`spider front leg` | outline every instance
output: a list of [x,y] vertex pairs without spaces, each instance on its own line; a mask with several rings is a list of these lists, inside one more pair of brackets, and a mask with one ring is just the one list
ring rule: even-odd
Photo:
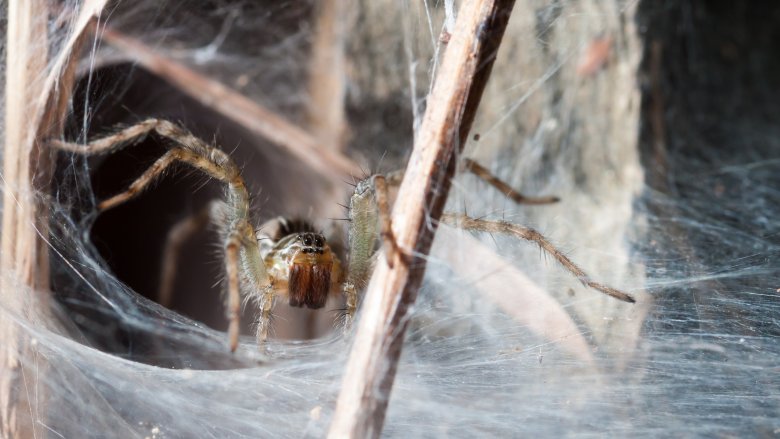
[[[346,298],[346,327],[350,324],[356,310],[358,292],[365,287],[371,274],[377,231],[382,239],[386,262],[392,267],[396,260],[405,256],[398,246],[392,233],[388,194],[388,186],[399,186],[403,177],[403,171],[395,171],[386,176],[374,175],[359,182],[350,200],[349,211],[350,224],[349,237],[350,250],[349,255],[348,275],[343,287],[343,293]],[[463,170],[471,172],[518,203],[531,204],[547,204],[559,201],[558,197],[529,197],[521,194],[493,175],[488,170],[472,160],[464,159],[462,166]]]
[[[130,143],[138,141],[153,132],[171,141],[175,144],[124,191],[98,204],[98,211],[107,210],[135,198],[172,165],[177,162],[183,162],[203,171],[211,177],[226,183],[229,187],[234,186],[240,191],[247,192],[238,167],[224,152],[207,144],[192,134],[171,122],[159,119],[149,119],[113,134],[84,144],[80,144],[53,139],[49,143],[57,149],[87,155],[95,155],[109,153],[123,148]],[[248,194],[244,196],[238,195],[236,209],[248,210],[248,203],[245,207],[240,204],[248,201]],[[244,211],[243,216],[248,214]]]
[[256,332],[256,339],[259,346],[263,344],[267,340],[268,332],[270,325],[271,313],[273,306],[275,297],[275,293],[270,289],[264,292],[263,292],[259,300],[260,315],[258,316]]
[[[182,245],[210,222],[220,223],[220,217],[224,216],[225,205],[220,201],[212,201],[201,211],[177,223],[169,232],[164,251],[162,272],[159,293],[159,301],[162,306],[170,307],[172,301],[174,282]],[[229,234],[224,245],[225,251],[225,271],[227,275],[228,292],[227,303],[227,316],[229,323],[228,333],[230,349],[234,351],[237,347],[240,329],[241,299],[241,274],[242,260],[246,260],[249,265],[258,258],[250,256],[252,245],[244,245],[255,238],[247,233],[246,226]],[[269,277],[265,274],[264,267],[257,267],[258,272],[251,276],[243,275],[257,280],[254,288],[247,286],[243,290],[257,291],[248,297],[257,302],[260,310],[257,323],[257,339],[259,344],[266,340],[274,296]],[[252,282],[248,279],[243,282]]]
[[256,335],[259,345],[266,340],[274,296],[273,284],[262,258],[253,228],[246,220],[240,219],[231,221],[223,216],[231,212],[229,205],[218,203],[224,209],[219,215],[224,217],[219,222],[224,228],[221,233],[225,237],[225,267],[227,275],[228,290],[227,305],[227,316],[229,320],[229,344],[231,352],[235,351],[238,345],[240,326],[241,304],[242,290],[248,300],[256,302],[260,311],[258,318]]
[[462,170],[470,172],[487,183],[492,186],[517,203],[522,204],[539,205],[556,203],[561,200],[556,196],[531,197],[522,194],[494,175],[487,169],[475,161],[467,158],[464,158],[461,165]]
[[[630,303],[634,303],[635,299],[626,293],[593,280],[578,266],[552,244],[540,233],[530,228],[503,221],[492,221],[476,219],[460,214],[444,213],[439,222],[467,230],[495,233],[499,233],[534,242],[539,245],[541,249],[556,259],[564,268],[575,276],[585,285],[612,297]],[[530,197],[517,192],[506,183],[490,173],[487,169],[470,159],[463,159],[460,169],[470,172],[518,203],[538,205],[558,202],[559,198],[554,196],[538,197]],[[390,184],[399,185],[404,173],[398,171],[391,174]]]
[[[517,191],[505,182],[494,175],[486,168],[475,161],[467,158],[463,158],[460,164],[460,172],[470,172],[483,181],[498,190],[506,196],[519,204],[540,205],[551,204],[559,202],[560,198],[556,196],[549,196],[533,197],[525,195]],[[390,186],[399,186],[403,178],[404,174],[404,170],[398,170],[387,174],[387,181]]]
[[226,185],[226,201],[217,203],[210,209],[211,220],[219,226],[220,235],[224,241],[226,270],[228,285],[229,346],[232,352],[237,348],[240,323],[241,290],[246,291],[246,295],[261,302],[265,324],[261,323],[261,327],[266,328],[271,305],[266,305],[269,295],[273,290],[272,282],[266,270],[253,229],[249,224],[249,195],[238,167],[226,153],[205,143],[187,131],[168,121],[157,119],[149,119],[112,135],[96,140],[84,145],[56,140],[51,141],[52,146],[64,150],[89,155],[111,152],[154,131],[174,145],[124,191],[98,204],[98,210],[102,211],[116,206],[137,196],[176,162],[184,162]]
[[139,194],[152,182],[164,172],[169,166],[178,161],[184,161],[184,157],[187,153],[184,149],[176,148],[167,152],[161,157],[151,166],[124,191],[111,197],[99,203],[97,206],[98,211],[104,211],[110,209],[126,202],[134,198]]
[[398,247],[392,232],[386,178],[381,175],[374,175],[359,182],[350,200],[349,209],[349,258],[347,270],[347,278],[343,287],[343,293],[346,298],[346,327],[350,326],[357,307],[357,296],[359,291],[365,287],[370,277],[374,258],[377,235],[381,236],[387,263],[392,267],[396,260],[404,256]]
[[587,286],[624,302],[635,303],[635,299],[627,293],[594,281],[578,266],[552,244],[540,233],[530,228],[503,221],[495,221],[476,219],[461,214],[444,213],[440,219],[441,223],[468,230],[492,233],[500,233],[536,243],[545,252],[557,260],[565,269],[571,273]]

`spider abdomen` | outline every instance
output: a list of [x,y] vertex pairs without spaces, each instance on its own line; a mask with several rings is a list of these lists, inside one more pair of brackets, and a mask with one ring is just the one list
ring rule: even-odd
[[325,304],[331,287],[331,277],[332,263],[316,262],[305,261],[301,263],[294,263],[290,270],[288,286],[289,306],[300,307],[304,306],[314,309],[322,308]]

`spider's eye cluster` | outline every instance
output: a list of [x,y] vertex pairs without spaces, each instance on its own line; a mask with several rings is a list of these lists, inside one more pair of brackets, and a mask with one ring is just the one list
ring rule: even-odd
[[317,253],[322,254],[325,244],[325,240],[323,236],[319,234],[315,233],[304,233],[299,235],[298,239],[303,245],[302,251],[305,253]]

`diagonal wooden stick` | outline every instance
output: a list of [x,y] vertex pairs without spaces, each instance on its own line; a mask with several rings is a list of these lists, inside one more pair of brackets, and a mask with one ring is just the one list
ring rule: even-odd
[[328,437],[378,437],[381,432],[408,321],[407,310],[415,300],[425,269],[424,255],[429,252],[438,221],[443,209],[457,161],[457,156],[466,140],[510,15],[514,0],[471,0],[464,3],[428,103],[425,116],[393,210],[393,232],[401,251],[396,253],[392,269],[381,257],[367,291],[362,314]]

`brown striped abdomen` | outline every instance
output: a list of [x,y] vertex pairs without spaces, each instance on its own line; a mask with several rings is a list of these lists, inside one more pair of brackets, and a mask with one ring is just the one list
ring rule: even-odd
[[311,263],[307,262],[293,264],[290,270],[288,287],[289,301],[290,306],[299,307],[307,307],[313,309],[318,309],[323,307],[326,303],[331,286],[331,278],[332,262],[324,263],[323,262]]

